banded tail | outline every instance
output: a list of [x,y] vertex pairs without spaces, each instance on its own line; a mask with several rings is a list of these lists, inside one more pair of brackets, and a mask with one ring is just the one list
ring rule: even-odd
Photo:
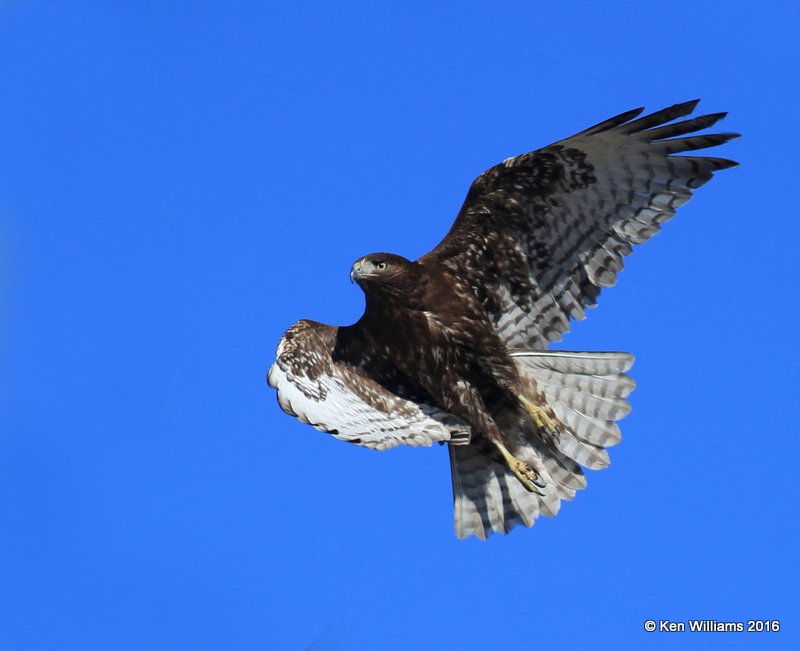
[[626,398],[635,387],[634,381],[625,374],[632,366],[634,358],[630,354],[613,352],[519,351],[513,354],[521,375],[533,381],[545,397],[560,424],[558,433],[547,441],[530,427],[522,428],[510,421],[503,430],[509,439],[512,453],[535,468],[545,486],[542,496],[527,491],[503,462],[494,458],[491,451],[477,445],[449,446],[453,484],[456,533],[461,539],[473,534],[483,540],[495,532],[507,533],[519,523],[531,527],[539,514],[556,516],[562,500],[571,500],[578,490],[585,488],[586,480],[581,466],[600,470],[609,464],[607,449],[619,442],[622,436],[616,422],[631,411]]

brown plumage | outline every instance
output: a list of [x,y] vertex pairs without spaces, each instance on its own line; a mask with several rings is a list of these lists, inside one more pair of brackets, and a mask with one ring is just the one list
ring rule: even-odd
[[341,439],[382,450],[398,444],[429,445],[434,441],[450,443],[457,535],[485,537],[496,531],[505,533],[520,521],[529,527],[540,513],[555,515],[562,501],[586,485],[581,466],[598,469],[608,464],[607,448],[621,439],[615,421],[626,414],[633,383],[626,375],[633,357],[624,353],[543,352],[547,345],[568,330],[570,318],[583,318],[603,288],[613,285],[631,247],[651,237],[713,172],[736,164],[724,159],[673,154],[722,144],[736,134],[689,135],[693,131],[713,125],[724,113],[666,124],[692,112],[697,102],[688,102],[635,120],[642,109],[622,114],[554,145],[504,161],[476,178],[450,232],[438,246],[415,262],[386,252],[363,257],[353,264],[351,276],[366,293],[366,310],[353,326],[335,327],[301,320],[284,335],[268,377],[285,411]]

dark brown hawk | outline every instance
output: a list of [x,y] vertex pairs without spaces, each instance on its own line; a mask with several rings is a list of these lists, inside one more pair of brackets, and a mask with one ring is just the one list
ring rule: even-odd
[[673,122],[692,113],[698,102],[692,100],[640,118],[641,109],[629,111],[547,147],[509,159],[481,174],[473,183],[452,229],[438,246],[415,262],[386,252],[368,255],[353,263],[351,276],[366,293],[366,311],[356,324],[340,328],[302,319],[283,334],[268,379],[284,411],[342,440],[379,450],[401,445],[449,444],[457,536],[485,538],[495,532],[506,533],[518,523],[531,526],[540,513],[552,516],[586,484],[582,466],[597,470],[609,464],[607,448],[621,441],[616,422],[630,411],[626,398],[635,384],[626,374],[634,359],[627,353],[545,352],[549,343],[560,340],[572,319],[584,319],[586,307],[594,306],[602,288],[613,286],[632,245],[647,241],[714,172],[737,165],[728,159],[678,154],[720,145],[737,136],[729,133],[696,135],[725,116],[721,113]]

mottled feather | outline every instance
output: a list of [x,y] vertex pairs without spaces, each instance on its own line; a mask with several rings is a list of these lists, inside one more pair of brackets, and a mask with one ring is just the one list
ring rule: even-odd
[[277,359],[268,372],[268,383],[278,391],[279,402],[284,411],[322,431],[333,434],[336,438],[370,448],[384,450],[401,444],[413,446],[429,446],[434,442],[468,443],[470,431],[467,425],[431,404],[408,400],[398,395],[399,387],[393,391],[384,387],[355,364],[360,360],[333,359],[340,328],[303,320],[291,327],[279,342]]

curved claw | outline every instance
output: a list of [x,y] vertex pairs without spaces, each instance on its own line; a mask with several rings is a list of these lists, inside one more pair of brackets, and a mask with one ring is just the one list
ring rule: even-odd
[[517,478],[529,492],[544,496],[540,489],[544,489],[545,485],[539,482],[539,475],[526,463],[518,459],[514,458],[512,463],[508,465]]
[[490,439],[500,452],[509,468],[526,489],[530,492],[543,496],[545,495],[538,489],[544,489],[545,485],[539,482],[539,475],[529,464],[513,456],[501,441],[493,438]]
[[519,400],[530,416],[537,429],[541,430],[551,436],[558,434],[558,423],[548,414],[546,409],[535,404],[524,396],[519,396]]

